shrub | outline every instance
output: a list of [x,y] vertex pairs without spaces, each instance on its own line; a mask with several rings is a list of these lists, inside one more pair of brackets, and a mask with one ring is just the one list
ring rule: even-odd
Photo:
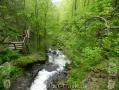
[[14,79],[22,73],[21,69],[16,67],[17,66],[13,66],[13,65],[9,63],[6,63],[0,66],[0,90],[4,90],[4,85],[3,84],[4,80],[9,80]]
[[9,49],[5,49],[4,51],[0,52],[0,63],[5,63],[3,62],[14,60],[19,58],[20,57],[20,53],[19,55],[18,51],[16,51]]

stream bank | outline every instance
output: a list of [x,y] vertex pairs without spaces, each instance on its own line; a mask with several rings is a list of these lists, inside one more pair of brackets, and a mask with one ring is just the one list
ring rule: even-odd
[[37,74],[39,70],[41,70],[43,68],[43,64],[45,64],[45,61],[39,61],[34,63],[29,64],[24,67],[24,71],[23,75],[22,75],[19,77],[13,82],[12,83],[10,90],[27,90],[27,88],[29,88],[31,84],[31,81],[32,83]]

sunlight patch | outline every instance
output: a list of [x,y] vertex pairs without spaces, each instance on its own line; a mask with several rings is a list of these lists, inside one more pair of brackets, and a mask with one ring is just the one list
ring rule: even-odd
[[56,4],[60,2],[60,0],[52,0],[52,3]]

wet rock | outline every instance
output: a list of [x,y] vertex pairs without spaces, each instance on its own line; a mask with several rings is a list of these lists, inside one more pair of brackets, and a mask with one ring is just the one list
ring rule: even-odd
[[58,65],[55,65],[51,63],[46,63],[48,64],[44,65],[44,69],[47,71],[51,72],[56,70],[58,67]]
[[37,75],[40,70],[42,70],[43,66],[43,65],[39,63],[36,63],[32,64],[27,65],[29,66],[24,67],[26,72],[25,71],[24,75],[20,76],[16,81],[12,82],[12,84],[10,88],[10,90],[28,90],[28,89],[31,85]]

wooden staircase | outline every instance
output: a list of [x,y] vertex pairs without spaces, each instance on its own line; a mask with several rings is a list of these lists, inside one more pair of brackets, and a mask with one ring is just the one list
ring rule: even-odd
[[3,44],[7,45],[8,48],[16,50],[22,50],[26,52],[26,44],[28,40],[30,37],[30,29],[26,30],[25,31],[22,35],[17,36],[16,39],[15,39],[11,41],[9,38],[9,37],[4,40]]
[[11,42],[9,45],[10,50],[11,49],[15,49],[22,50],[24,46],[24,43],[22,42],[17,43],[19,42]]

